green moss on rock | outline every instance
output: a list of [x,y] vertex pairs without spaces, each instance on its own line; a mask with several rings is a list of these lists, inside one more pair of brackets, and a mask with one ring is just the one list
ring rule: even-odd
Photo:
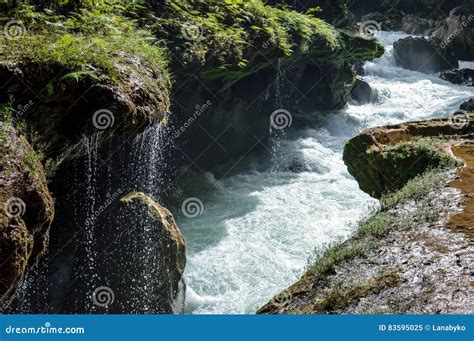
[[37,156],[25,138],[17,131],[13,127],[0,123],[0,134],[2,138],[0,142],[0,255],[1,261],[0,266],[0,310],[7,306],[28,269],[36,264],[45,251],[49,240],[49,228],[54,216],[53,201],[49,193],[44,172]]
[[470,122],[462,127],[457,127],[450,123],[449,119],[424,121],[369,129],[352,139],[346,145],[344,151],[344,160],[350,173],[358,182],[361,189],[374,197],[379,198],[384,194],[400,189],[411,179],[431,169],[440,168],[448,168],[458,166],[459,162],[451,154],[449,150],[449,136],[458,136],[471,133],[474,128],[474,122]]

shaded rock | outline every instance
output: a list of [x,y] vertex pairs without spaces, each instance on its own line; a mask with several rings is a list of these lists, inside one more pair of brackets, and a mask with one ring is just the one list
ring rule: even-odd
[[361,189],[373,197],[379,198],[385,193],[400,189],[411,179],[431,168],[443,167],[451,164],[453,160],[442,145],[431,145],[429,141],[414,141],[415,138],[470,134],[474,132],[474,119],[460,125],[453,124],[449,119],[438,119],[426,121],[412,122],[368,129],[349,141],[345,146],[343,159],[348,168],[349,173],[357,180]]
[[425,73],[432,73],[457,68],[459,65],[457,59],[450,49],[441,47],[441,42],[433,39],[428,40],[424,38],[410,37],[398,40],[394,44],[394,55],[396,64],[404,68]]
[[[277,69],[267,68],[246,77],[232,85],[223,87],[223,82],[219,80],[204,83],[188,81],[176,94],[176,100],[183,105],[175,111],[176,115],[171,119],[170,125],[176,127],[176,142],[184,152],[200,169],[209,170],[217,164],[224,164],[233,158],[237,158],[251,151],[263,148],[270,135],[272,113],[281,114],[281,118],[296,125],[297,116],[313,113],[316,109],[321,110],[340,109],[346,105],[350,91],[355,80],[350,64],[340,66],[314,63],[311,59],[305,59],[297,63],[289,64],[282,62],[280,66],[283,71],[279,74]],[[275,112],[279,109],[288,110],[289,114],[282,112]],[[183,155],[178,149],[176,158]],[[219,97],[213,98],[217,92]],[[279,107],[274,106],[279,102]],[[279,80],[276,84],[275,79]]]
[[364,66],[364,62],[357,62],[352,65],[353,71],[354,71],[356,75],[361,76],[365,76],[366,72],[365,74]]
[[0,310],[8,306],[19,284],[28,270],[35,265],[44,253],[49,241],[49,230],[54,214],[54,205],[48,190],[43,168],[36,154],[25,138],[18,133],[13,127],[0,123],[0,258]]
[[474,99],[471,99],[463,103],[460,107],[460,109],[469,112],[474,112]]
[[442,73],[441,72],[440,78],[441,78],[450,82],[454,84],[465,85],[470,86],[474,86],[474,70],[470,69],[460,69],[462,70],[458,70],[446,71]]
[[357,79],[352,89],[350,95],[352,100],[356,101],[359,104],[366,104],[371,102],[373,97],[373,92],[369,84],[363,80],[362,80],[358,78]]
[[463,60],[474,60],[474,16],[468,7],[455,7],[450,13],[448,18],[433,32],[433,36],[441,40],[441,47],[446,48],[450,48],[458,59]]

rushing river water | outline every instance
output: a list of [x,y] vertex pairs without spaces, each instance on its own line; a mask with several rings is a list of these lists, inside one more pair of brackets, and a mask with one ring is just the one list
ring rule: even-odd
[[[197,218],[176,217],[187,240],[188,250],[188,262],[185,278],[187,282],[187,313],[253,313],[274,295],[298,280],[315,251],[349,236],[354,230],[357,221],[364,218],[377,206],[377,202],[361,191],[355,181],[348,173],[342,159],[343,144],[365,128],[385,124],[443,116],[455,110],[472,92],[469,88],[450,84],[433,75],[426,75],[393,66],[392,43],[406,35],[401,33],[383,32],[379,38],[386,48],[386,54],[378,60],[365,64],[367,74],[364,78],[377,93],[374,103],[360,106],[350,104],[346,110],[328,114],[310,126],[273,139],[274,149],[267,157],[249,158],[241,162],[234,173],[217,182],[210,181],[211,174],[197,176],[195,183],[200,185],[189,191],[202,201],[204,208],[203,214]],[[288,165],[296,162],[303,171],[296,173],[288,170]]]

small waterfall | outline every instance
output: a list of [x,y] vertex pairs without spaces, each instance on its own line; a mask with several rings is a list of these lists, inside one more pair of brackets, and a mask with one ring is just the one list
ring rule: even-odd
[[[96,205],[97,199],[97,178],[98,156],[98,149],[101,133],[96,133],[89,137],[84,137],[82,141],[86,155],[85,161],[87,185],[86,186],[86,214],[84,224],[85,239],[84,240],[87,257],[88,274],[84,280],[86,281],[91,294],[97,286],[97,277],[96,260],[98,255],[98,251],[96,245],[96,238],[95,231],[97,220],[97,209]],[[90,302],[88,305],[87,310],[94,311],[96,307]]]

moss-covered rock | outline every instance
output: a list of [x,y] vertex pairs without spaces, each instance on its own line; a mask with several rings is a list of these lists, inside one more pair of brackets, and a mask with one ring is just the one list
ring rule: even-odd
[[25,138],[17,131],[13,127],[0,123],[0,257],[0,310],[9,305],[10,299],[29,268],[35,265],[44,253],[49,241],[49,230],[54,214],[53,201],[48,190],[42,165],[36,154]]
[[0,63],[0,80],[4,85],[0,95],[0,103],[11,107],[13,123],[25,126],[25,132],[36,150],[53,159],[67,157],[72,148],[85,136],[101,133],[101,138],[105,139],[115,133],[124,133],[135,134],[152,124],[165,118],[169,103],[168,84],[158,77],[155,71],[143,61],[133,56],[124,56],[121,64],[116,64],[119,75],[115,81],[105,80],[99,81],[88,75],[77,79],[69,78],[70,71],[58,62],[46,63],[42,62]]
[[152,230],[156,234],[157,246],[157,258],[156,269],[150,269],[150,271],[159,271],[159,276],[151,283],[146,284],[154,288],[155,292],[159,294],[155,299],[155,305],[152,309],[157,312],[164,313],[184,313],[185,286],[183,276],[186,263],[185,240],[170,211],[158,203],[151,197],[143,193],[136,192],[130,193],[121,198],[121,202],[126,205],[125,209],[129,211],[132,216],[137,212],[141,212],[141,207],[147,208],[149,216],[154,222],[156,226]]
[[344,151],[344,160],[350,173],[358,182],[361,189],[374,197],[379,198],[385,193],[400,189],[405,185],[407,181],[431,168],[445,167],[456,163],[447,150],[444,139],[436,139],[448,136],[469,134],[474,132],[474,123],[472,119],[459,126],[451,120],[447,119],[434,120],[408,123],[368,129],[349,141],[346,145]]

